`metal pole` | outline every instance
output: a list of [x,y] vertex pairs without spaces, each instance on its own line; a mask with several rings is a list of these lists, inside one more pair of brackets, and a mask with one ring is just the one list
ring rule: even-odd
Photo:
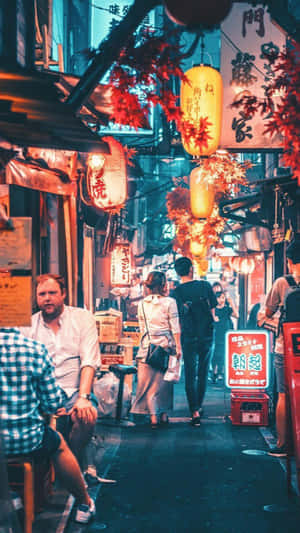
[[100,45],[96,56],[76,86],[74,87],[66,101],[75,112],[78,111],[111,66],[113,62],[117,59],[121,50],[124,46],[128,38],[138,26],[148,12],[161,3],[161,0],[135,0],[134,4],[130,7],[125,17],[120,22],[120,24],[113,29],[108,37]]

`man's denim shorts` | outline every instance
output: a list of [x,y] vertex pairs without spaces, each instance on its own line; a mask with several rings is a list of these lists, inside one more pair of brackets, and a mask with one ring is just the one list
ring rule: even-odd
[[51,458],[52,455],[56,453],[59,448],[61,442],[61,438],[59,434],[54,430],[48,426],[45,426],[45,430],[42,442],[40,447],[32,451],[30,454],[37,462],[41,462],[47,459]]
[[276,382],[277,392],[280,393],[286,393],[285,376],[285,375],[284,354],[275,353],[274,358],[274,364],[276,376]]

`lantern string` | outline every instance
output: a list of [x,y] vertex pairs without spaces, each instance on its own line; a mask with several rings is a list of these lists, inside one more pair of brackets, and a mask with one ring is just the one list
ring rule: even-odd
[[205,47],[204,37],[204,33],[202,33],[201,38],[201,64],[203,64],[204,51]]

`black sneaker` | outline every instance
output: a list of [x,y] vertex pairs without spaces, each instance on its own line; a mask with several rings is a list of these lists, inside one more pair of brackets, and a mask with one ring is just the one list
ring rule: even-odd
[[191,421],[191,425],[194,427],[199,427],[201,425],[200,420],[200,416],[196,416],[194,417],[193,417]]
[[276,457],[283,457],[287,456],[287,453],[286,446],[284,445],[280,447],[277,446],[271,447],[269,451],[268,450],[268,455],[270,455]]

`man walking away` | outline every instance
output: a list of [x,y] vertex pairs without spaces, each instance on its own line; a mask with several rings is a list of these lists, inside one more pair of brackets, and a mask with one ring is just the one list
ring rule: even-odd
[[200,426],[200,414],[202,410],[202,405],[206,390],[208,373],[212,350],[214,330],[214,320],[212,311],[215,307],[217,303],[215,295],[210,284],[206,281],[202,280],[198,281],[193,279],[193,268],[192,261],[186,257],[181,257],[175,261],[175,270],[181,279],[181,284],[173,291],[172,296],[176,299],[178,307],[182,333],[182,338],[181,338],[185,372],[185,386],[187,398],[191,415],[191,424],[194,426]]

